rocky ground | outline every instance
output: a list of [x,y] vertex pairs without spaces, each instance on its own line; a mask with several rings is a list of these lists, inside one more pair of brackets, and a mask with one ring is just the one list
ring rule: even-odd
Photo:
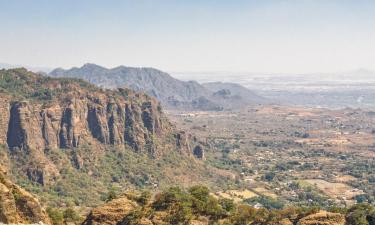
[[7,178],[4,170],[0,168],[0,222],[8,224],[32,223],[41,224],[45,224],[49,225],[51,222],[47,214],[40,204],[37,198],[18,186],[14,184]]

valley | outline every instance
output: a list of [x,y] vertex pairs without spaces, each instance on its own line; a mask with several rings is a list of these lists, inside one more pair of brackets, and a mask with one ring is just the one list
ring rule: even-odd
[[107,1],[78,0],[50,1],[0,0],[0,146],[0,225],[375,225],[375,1],[333,0],[233,0],[201,1],[135,0]]
[[75,206],[81,208],[96,206],[104,201],[110,192],[120,193],[128,189],[146,189],[156,190],[175,185],[188,186],[193,184],[202,183],[213,186],[220,179],[226,180],[225,176],[220,174],[220,170],[205,166],[193,152],[194,148],[199,145],[195,139],[173,125],[166,117],[158,101],[142,93],[138,93],[129,89],[105,90],[81,80],[64,78],[48,78],[22,69],[0,70],[0,93],[0,125],[3,131],[0,135],[0,164],[8,172],[11,179],[27,190],[39,196],[44,204],[55,207]]
[[241,188],[217,193],[238,201],[259,196],[269,196],[279,200],[282,204],[303,205],[318,205],[326,207],[335,205],[342,206],[348,206],[354,204],[358,200],[373,201],[374,186],[373,179],[375,137],[373,127],[375,118],[373,111],[347,109],[337,110],[295,107],[274,105],[268,106],[251,107],[245,110],[225,112],[191,112],[169,111],[168,116],[182,128],[196,135],[208,146],[205,152],[206,164],[232,172],[237,182]]
[[[184,109],[165,106],[146,94],[125,88],[106,89],[75,78],[52,78],[30,72],[25,69],[0,70],[1,112],[0,124],[7,130],[0,134],[0,162],[8,177],[27,191],[37,195],[42,205],[48,206],[47,211],[54,224],[59,224],[55,216],[67,211],[75,212],[74,223],[80,223],[96,207],[125,195],[132,200],[140,198],[128,193],[147,193],[149,200],[157,201],[161,190],[166,196],[170,192],[184,196],[184,191],[198,186],[209,191],[210,201],[218,201],[225,205],[227,200],[241,208],[243,204],[251,210],[266,210],[270,212],[297,207],[307,208],[309,213],[318,213],[317,209],[333,212],[349,209],[359,203],[373,203],[375,190],[373,171],[375,167],[375,111],[352,108],[330,109],[275,104],[270,102],[263,104],[242,104],[239,108],[212,110]],[[252,92],[239,85],[228,83],[208,83],[203,86],[211,91],[219,104],[235,107],[239,103],[230,104],[234,96],[240,99],[244,96],[252,96]],[[221,205],[216,213],[227,219],[232,218],[232,212],[220,212]],[[201,215],[216,220],[207,210]],[[131,210],[136,210],[140,200],[135,200]],[[139,214],[148,218],[158,215]],[[172,189],[176,185],[181,189]],[[169,220],[167,216],[161,220]]]

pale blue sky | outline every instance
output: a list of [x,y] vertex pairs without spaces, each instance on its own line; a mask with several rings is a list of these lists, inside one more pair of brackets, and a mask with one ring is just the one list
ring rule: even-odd
[[223,71],[299,73],[340,71],[360,68],[375,69],[375,1],[369,0],[268,0],[248,1],[242,0],[159,0],[125,0],[121,1],[109,0],[0,0],[0,62],[36,66],[61,67],[79,66],[88,61],[110,67],[118,65],[141,66],[151,66],[167,71]]

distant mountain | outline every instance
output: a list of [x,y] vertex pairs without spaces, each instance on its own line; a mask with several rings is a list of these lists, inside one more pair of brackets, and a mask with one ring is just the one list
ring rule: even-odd
[[241,85],[235,83],[219,82],[209,82],[211,83],[206,83],[202,84],[203,86],[212,92],[213,92],[213,96],[215,97],[217,102],[219,102],[223,100],[221,99],[225,99],[226,104],[231,104],[230,106],[234,108],[235,107],[240,107],[242,103],[243,104],[248,104],[267,103],[268,101],[267,99],[258,95],[257,94]]
[[[52,77],[62,77],[79,78],[85,80],[102,87],[109,88],[127,87],[136,91],[141,91],[155,97],[160,100],[165,107],[174,109],[205,110],[219,110],[231,108],[233,104],[232,99],[228,99],[227,96],[221,96],[214,93],[215,92],[194,81],[182,81],[174,78],[167,73],[161,71],[153,68],[139,68],[120,66],[112,69],[108,69],[94,64],[86,64],[79,68],[74,67],[68,70],[57,68],[48,74]],[[241,99],[248,99],[250,96],[241,96],[240,92],[237,101],[241,101]],[[259,96],[252,102],[256,102]],[[246,102],[241,102],[242,104]]]

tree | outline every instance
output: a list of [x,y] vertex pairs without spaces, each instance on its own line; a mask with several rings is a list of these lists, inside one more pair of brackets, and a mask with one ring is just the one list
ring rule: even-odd
[[346,220],[348,225],[375,225],[375,208],[372,206],[368,204],[364,203],[360,204],[357,204],[350,208],[346,216]]
[[189,189],[189,192],[192,197],[192,206],[196,212],[201,213],[205,212],[207,208],[207,203],[209,196],[209,190],[207,187],[203,186],[194,186]]
[[167,221],[172,224],[182,224],[186,223],[191,220],[192,216],[192,200],[190,195],[178,187],[173,187],[155,196],[155,200],[152,206],[154,210],[168,210],[168,216]]
[[149,202],[151,198],[151,193],[148,191],[143,191],[139,197],[138,199],[138,203],[143,206],[147,205]]
[[235,209],[235,205],[233,200],[231,199],[225,198],[223,198],[219,200],[219,203],[224,210],[228,212],[231,212]]
[[53,224],[54,225],[60,225],[62,224],[64,220],[64,216],[62,212],[60,210],[53,208],[49,207],[48,209],[47,207],[47,212],[49,217],[51,220]]
[[108,202],[112,200],[117,198],[117,194],[112,188],[107,194],[106,200],[104,201]]
[[81,218],[80,217],[76,212],[76,211],[71,208],[66,208],[68,209],[65,209],[63,213],[63,217],[65,222],[75,222],[80,221]]
[[233,225],[246,225],[253,221],[255,217],[256,213],[256,209],[248,205],[239,205],[236,210],[232,215],[230,219]]

